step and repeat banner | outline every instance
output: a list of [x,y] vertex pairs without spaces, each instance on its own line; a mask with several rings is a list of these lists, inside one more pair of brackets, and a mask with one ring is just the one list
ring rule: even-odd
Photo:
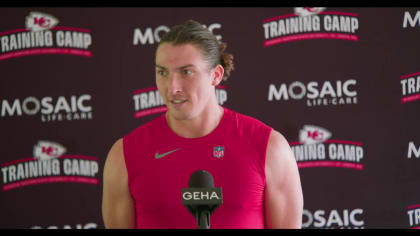
[[0,127],[1,153],[0,228],[64,228],[81,229],[104,228],[101,212],[103,168],[108,151],[117,139],[167,110],[155,86],[154,54],[160,38],[173,26],[189,19],[197,20],[228,45],[227,51],[234,55],[235,69],[228,80],[217,87],[216,94],[220,105],[259,119],[282,133],[289,142],[299,167],[304,197],[303,228],[420,228],[420,65],[418,57],[420,50],[420,8],[368,8],[290,7],[283,8],[0,8]]

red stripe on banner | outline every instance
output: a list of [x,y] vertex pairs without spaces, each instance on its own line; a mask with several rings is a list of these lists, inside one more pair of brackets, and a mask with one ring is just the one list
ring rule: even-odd
[[63,177],[59,176],[60,177],[48,177],[35,179],[27,180],[22,181],[6,185],[5,184],[2,188],[3,191],[7,191],[13,189],[31,185],[34,185],[46,183],[67,182],[72,182],[90,184],[98,184],[98,180],[94,178],[80,177],[76,176],[67,176]]
[[[89,160],[98,161],[98,158],[96,157],[91,156],[73,155],[69,154],[65,154],[58,157],[59,158],[67,158],[72,159],[70,158],[78,159]],[[39,160],[37,158],[33,157],[30,158],[25,158],[12,161],[1,164],[1,167],[5,167],[7,166],[16,164],[26,162]]]
[[363,143],[359,142],[348,141],[338,140],[327,140],[323,142],[326,143],[331,143],[346,144],[361,146],[363,146]]
[[407,74],[409,75],[404,75],[400,77],[402,80],[405,79],[418,75],[420,75],[420,72],[415,72],[417,73]]
[[92,31],[89,29],[80,28],[72,27],[67,27],[58,26],[54,27],[50,30],[62,30],[73,31],[84,32],[89,33]]
[[420,94],[415,94],[417,95],[414,95],[402,98],[401,101],[401,103],[405,103],[413,101],[418,100],[420,99]]
[[140,94],[145,92],[154,91],[158,90],[156,86],[154,87],[153,87],[137,90],[132,93],[134,94]]
[[[338,140],[327,140],[323,142],[326,143],[333,143],[344,144],[348,144],[360,146],[363,146],[363,143],[361,142],[348,141]],[[295,142],[289,142],[290,147],[291,146],[301,145],[304,143],[297,141]]]
[[[72,27],[56,26],[56,27],[51,28],[51,30],[55,30],[55,31],[59,30],[74,31],[90,33],[91,31],[90,29],[86,29],[82,28]],[[27,32],[31,30],[24,28],[22,29],[17,29],[4,32],[0,32],[0,36],[4,35],[13,34],[11,33]]]
[[[349,16],[358,17],[358,14],[354,13],[339,12],[326,11],[318,13],[318,14],[323,15],[338,15]],[[263,23],[266,23],[280,19],[292,17],[299,16],[291,12],[291,14],[288,14],[274,17],[270,18],[264,20]]]
[[420,204],[415,204],[417,205],[412,205],[407,207],[408,210],[413,209],[420,208]]
[[271,46],[276,44],[290,42],[299,40],[318,39],[336,39],[345,40],[358,41],[359,39],[357,35],[346,34],[338,33],[308,33],[306,34],[300,34],[281,37],[274,39],[265,41],[264,44],[265,47]]
[[326,161],[312,161],[310,162],[303,162],[297,163],[299,169],[300,168],[319,167],[329,167],[348,168],[360,170],[363,170],[364,168],[365,167],[361,164],[351,163],[346,162]]
[[66,155],[62,155],[59,157],[57,158],[63,158],[74,159],[78,159],[89,160],[98,161],[98,158],[97,157],[89,156],[78,155],[64,154]]
[[5,31],[7,32],[2,32],[1,31],[0,36],[19,32],[25,32],[30,30],[26,29],[14,29],[16,30]]
[[290,147],[291,146],[294,146],[304,144],[301,142],[297,141],[295,142],[289,142]]
[[135,113],[135,118],[139,118],[145,116],[167,111],[167,106],[163,106],[163,107],[154,108],[138,112]]
[[33,157],[29,158],[25,158],[12,161],[5,163],[2,164],[1,167],[5,167],[7,166],[16,164],[24,162],[32,161],[37,160]]
[[340,12],[324,11],[317,14],[328,15],[338,15],[349,16],[358,17],[358,14],[354,13]]
[[226,86],[224,85],[219,85],[215,87],[218,89],[226,89]]
[[47,54],[64,54],[80,56],[91,57],[92,55],[93,54],[89,51],[76,49],[58,48],[43,48],[39,49],[40,48],[37,49],[23,50],[15,52],[7,53],[0,56],[0,60],[2,60],[19,57],[32,55]]
[[263,21],[265,23],[277,20],[279,19],[292,17],[297,16],[296,14],[292,13],[293,14],[288,14],[280,16],[278,16],[266,19]]

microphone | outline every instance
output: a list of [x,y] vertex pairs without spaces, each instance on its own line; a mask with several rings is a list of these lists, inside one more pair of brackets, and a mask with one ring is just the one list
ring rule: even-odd
[[222,188],[214,188],[214,181],[212,176],[209,172],[202,170],[198,170],[191,175],[188,186],[190,187],[182,189],[182,203],[195,218],[199,229],[210,229],[210,215],[223,203],[222,198]]

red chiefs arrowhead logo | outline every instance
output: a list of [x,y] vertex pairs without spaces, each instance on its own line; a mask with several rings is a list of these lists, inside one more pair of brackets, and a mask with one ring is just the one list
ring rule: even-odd
[[47,160],[51,159],[56,158],[62,155],[66,152],[66,148],[63,146],[57,143],[49,141],[38,141],[38,142],[34,147],[34,153],[33,153],[35,158],[41,160]]
[[294,10],[295,14],[299,16],[306,16],[318,14],[326,9],[326,7],[295,7]]
[[312,125],[305,125],[300,131],[299,137],[300,141],[304,144],[314,144],[323,142],[327,140],[331,137],[331,132],[321,127],[316,126]]
[[59,21],[54,17],[51,15],[39,12],[30,12],[29,16],[26,17],[26,28],[32,31],[38,31],[50,29],[57,25]]

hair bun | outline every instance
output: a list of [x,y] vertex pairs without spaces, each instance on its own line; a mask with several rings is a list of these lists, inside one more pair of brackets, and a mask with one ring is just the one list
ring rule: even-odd
[[223,66],[225,73],[223,80],[226,80],[228,76],[229,77],[232,70],[234,70],[233,59],[233,55],[229,53],[226,53],[225,51],[227,47],[227,43],[221,42],[220,41],[219,47],[221,58],[220,57],[221,65]]

